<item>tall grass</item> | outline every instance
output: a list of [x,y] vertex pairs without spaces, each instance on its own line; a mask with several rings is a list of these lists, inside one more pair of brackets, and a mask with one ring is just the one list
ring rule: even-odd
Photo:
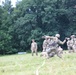
[[36,71],[39,66],[41,66],[45,59],[45,63],[39,70],[39,75],[76,75],[76,54],[74,53],[68,54],[70,53],[66,54],[63,54],[63,58],[61,59],[56,56],[52,58],[48,59],[44,58],[45,57],[40,57],[40,53],[39,52],[39,56],[33,55],[35,56],[31,56],[31,54],[16,55],[1,56],[0,57],[0,75],[36,75]]

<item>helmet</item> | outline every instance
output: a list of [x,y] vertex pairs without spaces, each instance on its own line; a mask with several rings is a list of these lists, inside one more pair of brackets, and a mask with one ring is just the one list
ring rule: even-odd
[[60,34],[56,34],[55,36],[59,38],[60,36]]
[[75,38],[75,35],[71,35],[71,38]]

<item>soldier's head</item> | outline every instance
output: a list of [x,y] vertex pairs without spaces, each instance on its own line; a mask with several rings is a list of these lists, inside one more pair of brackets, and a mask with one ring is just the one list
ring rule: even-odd
[[35,42],[34,38],[33,40],[32,38],[32,42]]
[[56,34],[55,37],[60,38],[60,34]]
[[71,38],[75,38],[75,35],[71,35]]

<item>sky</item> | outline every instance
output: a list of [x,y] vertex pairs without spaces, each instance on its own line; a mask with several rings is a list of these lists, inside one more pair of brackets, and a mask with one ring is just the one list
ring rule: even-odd
[[13,6],[14,8],[17,0],[11,0]]
[[[22,1],[20,0],[11,0],[13,6],[14,8],[17,1]],[[1,2],[6,0],[0,0],[0,5],[3,3]]]

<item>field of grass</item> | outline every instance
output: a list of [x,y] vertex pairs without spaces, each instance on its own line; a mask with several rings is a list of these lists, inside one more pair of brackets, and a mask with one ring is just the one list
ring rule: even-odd
[[18,54],[16,55],[12,55],[0,56],[0,75],[36,75],[36,71],[38,67],[42,65],[45,60],[45,64],[39,69],[39,75],[76,75],[76,53],[70,53],[72,54],[66,53],[68,54],[63,54],[63,59],[61,59],[56,56],[52,58],[46,60],[46,58],[42,57],[40,57],[40,53],[39,52],[39,56],[33,55],[35,56],[31,56],[31,54],[29,53],[25,54],[19,55]]

